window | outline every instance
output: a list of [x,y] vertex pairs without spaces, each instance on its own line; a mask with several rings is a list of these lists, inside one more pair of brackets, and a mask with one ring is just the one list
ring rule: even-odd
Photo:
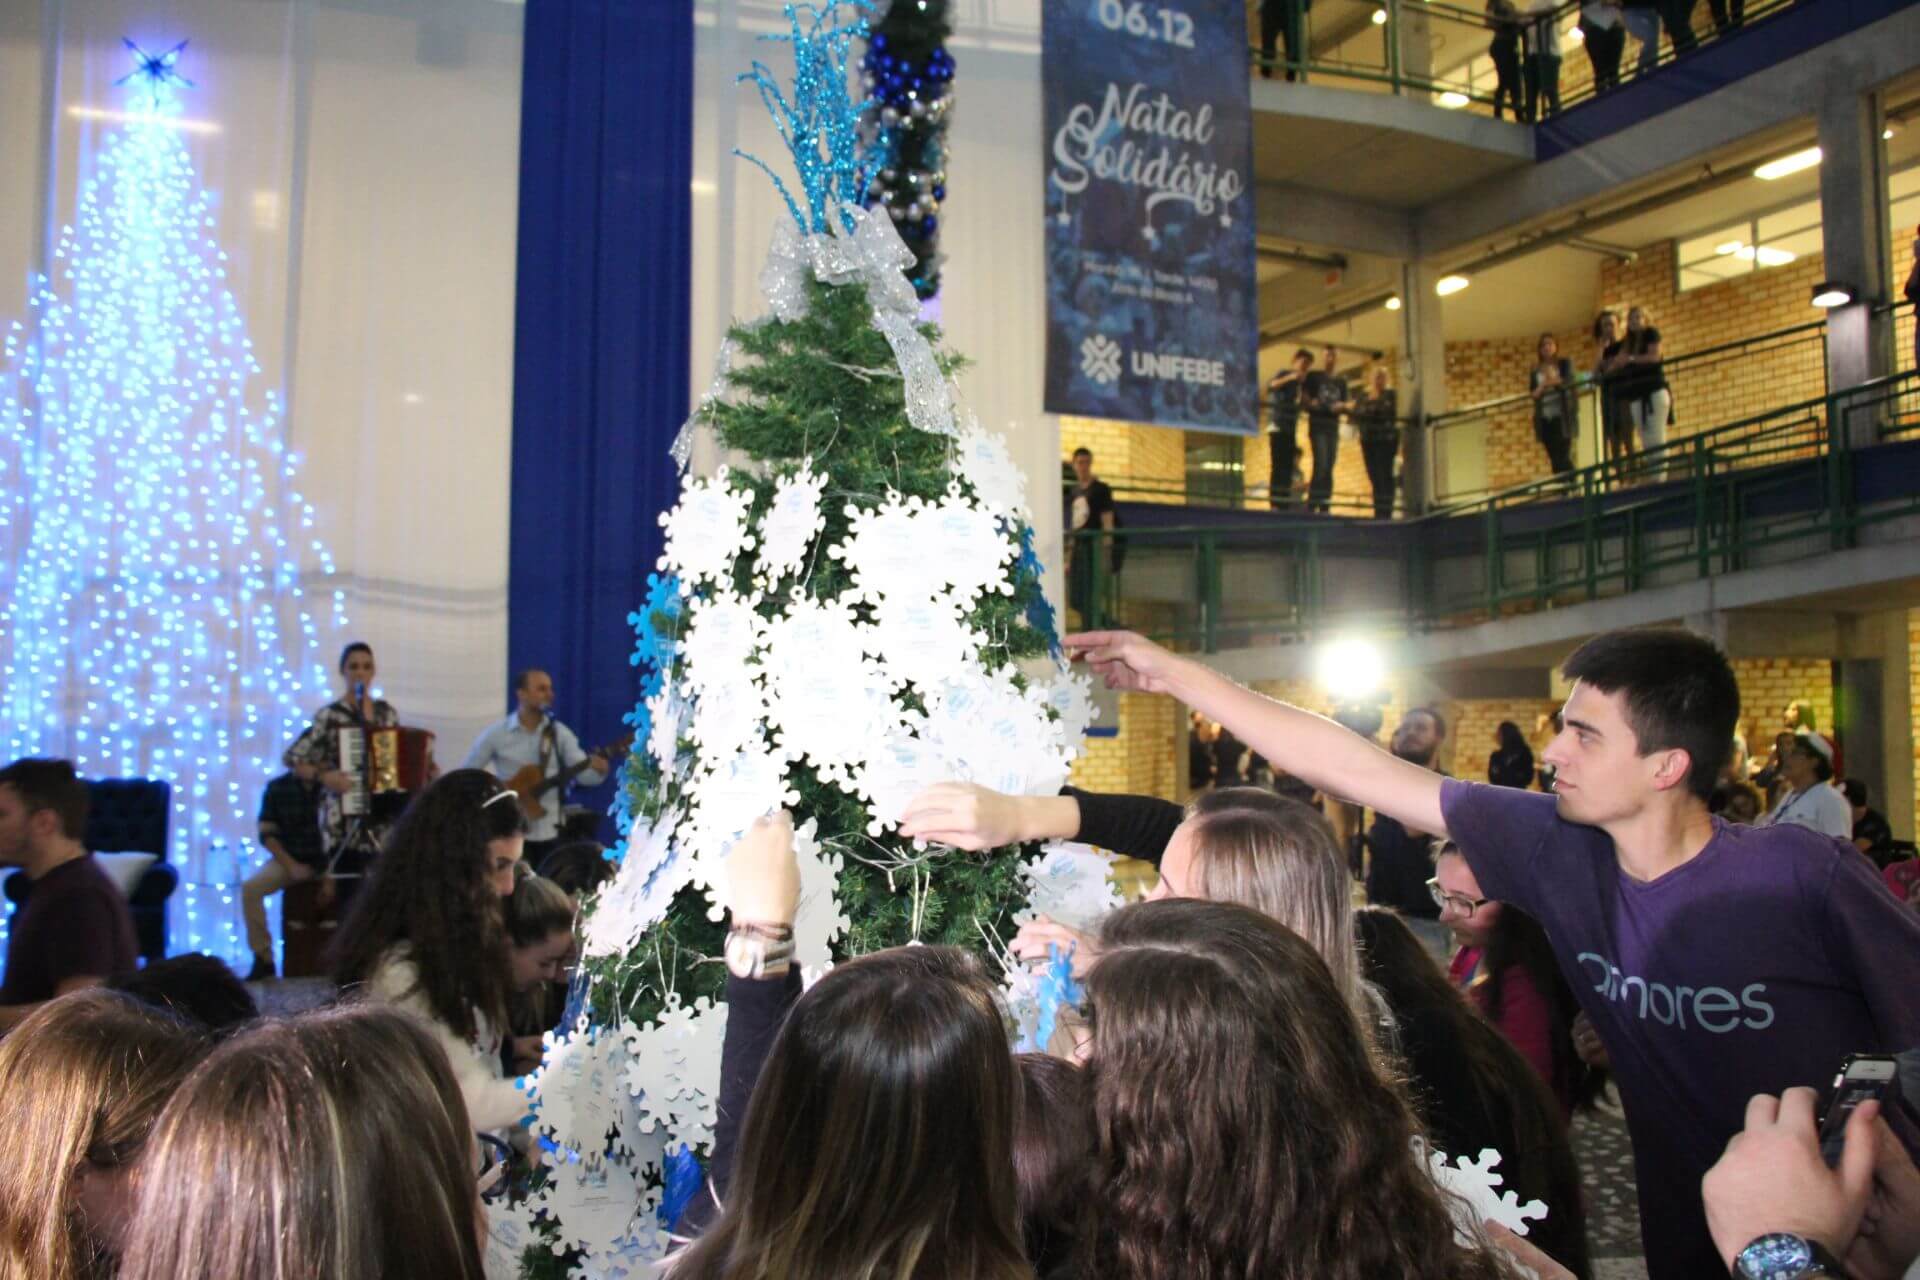
[[[1677,287],[1682,292],[1772,267],[1782,266],[1823,252],[1821,207],[1817,198],[1770,211],[1680,239],[1676,247]],[[1890,176],[1888,188],[1892,225],[1897,229],[1920,221],[1920,165],[1912,165]]]

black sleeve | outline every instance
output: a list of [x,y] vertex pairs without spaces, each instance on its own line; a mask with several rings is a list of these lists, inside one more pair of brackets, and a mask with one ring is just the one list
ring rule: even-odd
[[1089,527],[1096,526],[1101,515],[1115,510],[1115,504],[1110,486],[1103,481],[1096,480],[1088,488],[1087,494],[1090,520]]
[[1155,797],[1093,793],[1068,786],[1061,794],[1072,795],[1078,803],[1081,817],[1077,840],[1123,855],[1148,861],[1157,867],[1175,830],[1185,818],[1182,806]]
[[719,1212],[714,1196],[724,1205],[741,1130],[751,1096],[774,1039],[801,991],[800,969],[795,965],[780,979],[744,979],[728,974],[725,999],[728,1004],[714,1142],[709,1162],[708,1178],[683,1211],[674,1229],[681,1234],[696,1235],[717,1220]]

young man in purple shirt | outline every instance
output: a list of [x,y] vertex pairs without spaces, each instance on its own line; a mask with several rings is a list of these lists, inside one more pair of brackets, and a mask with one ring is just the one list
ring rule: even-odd
[[130,912],[121,893],[82,844],[87,814],[87,792],[67,760],[19,760],[0,770],[0,866],[16,867],[32,881],[32,893],[12,918],[0,995],[0,1034],[4,1034],[41,1003],[136,967],[137,947]]
[[1676,631],[1632,631],[1603,634],[1575,652],[1563,672],[1573,682],[1562,729],[1542,757],[1556,772],[1553,796],[1440,778],[1320,717],[1264,697],[1128,632],[1091,633],[1066,639],[1114,688],[1167,693],[1225,725],[1275,764],[1318,788],[1456,842],[1488,897],[1513,903],[1545,925],[1563,970],[1605,1044],[1618,1079],[1635,1152],[1645,1251],[1652,1280],[1677,1280],[1725,1272],[1702,1209],[1701,1179],[1742,1124],[1749,1098],[1827,1082],[1848,1052],[1896,1052],[1920,1045],[1920,920],[1893,900],[1852,846],[1800,827],[1732,827],[1709,815],[1705,801],[1732,745],[1738,688],[1725,657],[1706,639]]

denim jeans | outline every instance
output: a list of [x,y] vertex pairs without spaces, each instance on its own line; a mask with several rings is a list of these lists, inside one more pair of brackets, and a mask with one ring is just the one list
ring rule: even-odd
[[1658,12],[1650,8],[1629,8],[1621,11],[1624,24],[1628,32],[1639,41],[1638,70],[1640,74],[1646,74],[1655,68],[1659,54],[1660,25]]
[[1339,443],[1339,419],[1316,418],[1309,416],[1309,438],[1313,463],[1312,475],[1309,487],[1309,505],[1311,509],[1323,513],[1329,511],[1333,485],[1333,475]]

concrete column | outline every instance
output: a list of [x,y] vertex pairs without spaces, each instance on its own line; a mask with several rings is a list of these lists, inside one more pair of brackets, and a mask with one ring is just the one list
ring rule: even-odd
[[[1853,286],[1856,303],[1830,311],[1827,350],[1829,389],[1837,391],[1893,372],[1892,327],[1885,316],[1874,318],[1871,306],[1890,300],[1889,226],[1883,139],[1884,118],[1879,94],[1865,94],[1837,75],[1815,108],[1818,140],[1822,153],[1820,176],[1825,278]],[[1850,414],[1847,423],[1852,444],[1868,443],[1876,427],[1870,414]]]
[[1867,784],[1870,805],[1887,816],[1898,835],[1914,830],[1914,720],[1910,710],[1909,643],[1906,610],[1841,617],[1834,725],[1844,741],[1847,774]]
[[1442,302],[1434,290],[1441,271],[1418,261],[1405,264],[1401,271],[1402,327],[1401,412],[1408,421],[1404,460],[1405,501],[1410,514],[1422,513],[1431,505],[1433,490],[1432,434],[1425,421],[1447,409],[1445,345],[1442,323]]
[[1434,22],[1418,0],[1399,0],[1391,38],[1397,41],[1398,68],[1401,77],[1425,83],[1433,79]]
[[1729,615],[1723,610],[1712,610],[1707,612],[1688,614],[1681,620],[1685,629],[1710,639],[1724,651],[1728,648]]

